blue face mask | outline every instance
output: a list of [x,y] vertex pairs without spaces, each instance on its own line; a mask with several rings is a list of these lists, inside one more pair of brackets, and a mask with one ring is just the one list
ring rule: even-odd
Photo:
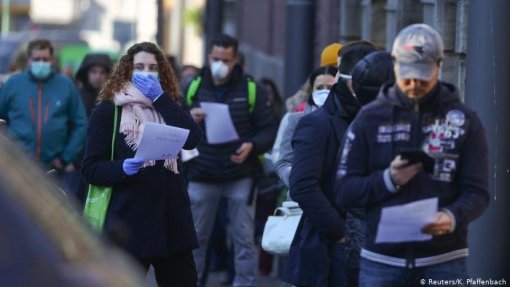
[[40,61],[33,61],[30,66],[30,70],[33,76],[38,79],[43,79],[47,78],[51,71],[51,64],[50,62]]

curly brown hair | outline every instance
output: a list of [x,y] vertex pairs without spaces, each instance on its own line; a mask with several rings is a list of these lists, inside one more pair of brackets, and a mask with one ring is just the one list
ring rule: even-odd
[[109,100],[113,100],[115,93],[121,91],[126,82],[131,81],[132,76],[132,72],[134,69],[133,61],[136,54],[143,51],[155,55],[156,60],[158,65],[158,69],[161,86],[165,92],[169,93],[172,100],[180,104],[180,100],[178,86],[175,75],[169,63],[161,50],[156,44],[149,42],[142,42],[133,45],[128,49],[126,54],[122,56],[114,68],[112,73],[103,86],[98,97],[98,101]]

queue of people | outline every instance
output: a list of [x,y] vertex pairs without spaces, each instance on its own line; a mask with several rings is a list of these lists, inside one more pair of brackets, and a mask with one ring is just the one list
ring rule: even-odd
[[[56,72],[52,64],[54,48],[48,40],[33,40],[28,45],[26,70],[10,77],[0,88],[0,118],[6,121],[8,131],[13,140],[46,170],[56,170],[64,187],[83,203],[87,198],[87,184],[113,187],[102,231],[134,257],[146,271],[152,265],[159,286],[206,286],[216,231],[222,231],[231,243],[222,255],[230,261],[230,283],[234,286],[255,286],[259,259],[261,273],[270,274],[273,258],[258,251],[256,238],[262,236],[256,222],[266,219],[284,197],[296,202],[303,212],[281,274],[283,281],[298,287],[391,286],[417,286],[419,279],[447,279],[466,278],[467,236],[469,224],[483,213],[489,201],[487,145],[485,131],[475,112],[462,104],[455,86],[438,80],[444,53],[442,37],[426,24],[413,24],[400,31],[390,52],[381,51],[368,41],[356,41],[342,45],[335,43],[326,47],[321,56],[321,65],[312,71],[303,88],[287,101],[285,114],[276,85],[269,78],[258,82],[239,63],[239,44],[235,38],[222,34],[213,38],[204,68],[185,66],[178,74],[156,43],[144,42],[132,45],[114,66],[108,55],[94,53],[86,56],[76,74],[76,82]],[[422,227],[423,239],[394,239],[386,242],[380,238],[382,214],[391,208],[420,203],[425,199],[435,202],[435,217]],[[188,130],[182,148],[188,154],[147,161],[137,156],[145,127],[153,123]],[[216,220],[222,213],[228,220]],[[427,156],[434,164],[423,162]],[[262,181],[272,173],[271,181]]]

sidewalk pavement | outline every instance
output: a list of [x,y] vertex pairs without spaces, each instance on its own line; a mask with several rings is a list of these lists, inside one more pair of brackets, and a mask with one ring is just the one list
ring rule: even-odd
[[[289,287],[290,285],[283,282],[277,278],[273,276],[257,276],[256,287]],[[207,287],[228,287],[232,285],[222,285],[220,282],[224,272],[210,272]],[[156,281],[154,275],[153,268],[151,267],[147,275],[146,282],[146,287],[157,287]]]

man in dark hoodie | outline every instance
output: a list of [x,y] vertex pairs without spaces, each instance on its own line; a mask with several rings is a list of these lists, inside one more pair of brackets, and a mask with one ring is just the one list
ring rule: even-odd
[[[105,82],[107,77],[110,73],[112,68],[112,62],[109,56],[103,53],[90,53],[85,56],[75,76],[87,117],[89,118],[96,104],[96,99],[100,90]],[[65,182],[66,187],[73,192],[76,198],[81,202],[85,202],[87,190],[87,185],[78,172],[69,175]],[[79,155],[74,164],[78,171],[80,168],[83,154]]]
[[[481,215],[488,203],[488,151],[484,128],[475,113],[462,104],[454,86],[437,80],[443,55],[443,43],[439,34],[426,24],[414,24],[403,29],[395,39],[392,52],[395,62],[396,85],[384,85],[377,99],[361,111],[345,138],[342,163],[338,172],[339,179],[335,185],[336,203],[343,208],[365,207],[367,219],[366,243],[361,252],[360,269],[360,286],[420,286],[443,280],[450,282],[466,278],[467,236],[469,223]],[[376,241],[379,223],[383,209],[413,202],[425,199],[437,200],[437,217],[420,229],[426,236],[418,240],[400,240],[397,232],[392,240]],[[434,164],[426,169],[425,158],[416,163],[402,157],[403,150],[410,148],[423,152],[433,160]]]
[[[388,82],[394,83],[393,61],[390,53],[381,51],[371,53],[366,56],[356,64],[352,72],[352,89],[360,106],[363,106],[373,101],[377,96],[382,85]],[[347,209],[346,216],[346,237],[348,238],[346,247],[347,267],[347,282],[349,287],[357,287],[359,274],[359,256],[361,248],[365,242],[365,232],[366,228],[365,213],[364,208]],[[346,159],[342,156],[341,161]]]
[[79,83],[81,96],[86,110],[87,115],[89,117],[95,105],[96,98],[100,90],[112,68],[112,62],[110,58],[107,54],[99,53],[92,53],[86,55],[81,64],[76,74],[76,79]]
[[[345,233],[344,212],[336,205],[333,194],[339,157],[338,151],[345,131],[355,116],[360,107],[343,78],[333,86],[324,105],[316,111],[303,116],[299,121],[293,136],[292,144],[294,149],[294,155],[290,177],[290,195],[293,200],[298,202],[303,211],[302,217],[291,246],[283,277],[284,280],[297,286],[332,287],[341,287],[346,286],[345,266]],[[339,69],[346,74],[350,74],[356,62],[377,49],[368,42],[361,41],[345,45],[349,51],[343,54]]]

